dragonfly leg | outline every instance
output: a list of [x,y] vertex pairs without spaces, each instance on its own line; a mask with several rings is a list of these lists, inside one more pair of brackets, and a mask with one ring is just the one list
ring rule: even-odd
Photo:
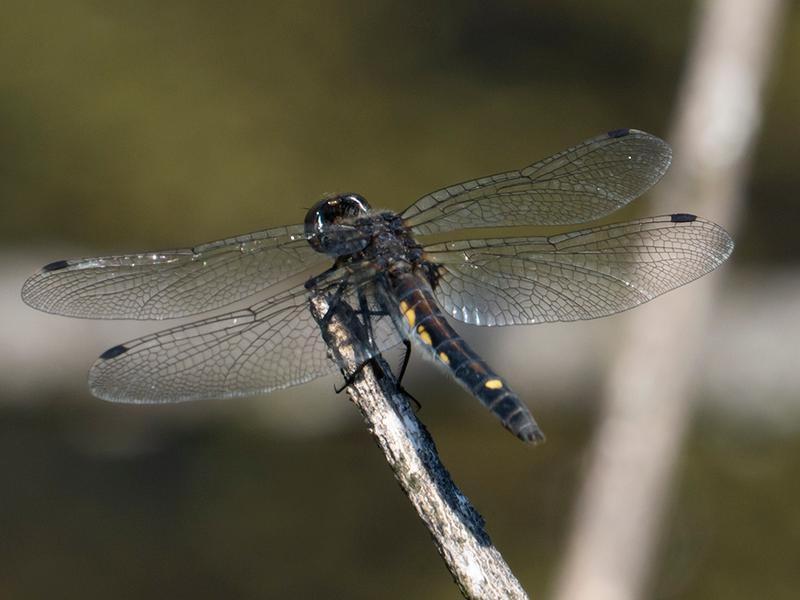
[[[358,290],[358,310],[353,310],[349,307],[352,315],[361,317],[359,324],[364,329],[359,333],[369,347],[370,357],[362,361],[351,375],[345,377],[344,383],[339,387],[334,387],[336,394],[340,393],[347,387],[352,384],[367,364],[371,363],[378,377],[382,378],[386,376],[386,371],[375,357],[380,355],[375,342],[373,325],[370,318],[380,316],[389,316],[389,312],[384,309],[374,309],[369,306],[369,301],[363,290]],[[402,386],[401,381],[405,374],[409,362],[411,350],[411,341],[404,338],[403,343],[405,349],[396,385],[401,392],[411,399],[417,410],[421,409],[421,403]],[[349,282],[343,279],[336,287],[329,301],[331,308],[323,318],[323,324],[327,323],[337,312],[341,315],[342,297]]]
[[410,399],[415,406],[415,412],[416,412],[422,409],[422,405],[402,384],[402,380],[405,374],[409,361],[411,353],[411,343],[409,339],[404,339],[403,344],[405,348],[403,359],[397,379],[397,388]]
[[376,371],[376,375],[379,379],[385,377],[385,371],[374,358],[370,358],[370,359],[363,361],[350,376],[346,377],[344,382],[341,387],[334,386],[334,391],[338,394],[355,382],[355,380],[368,364],[372,364],[373,369]]
[[403,339],[403,344],[405,348],[403,359],[397,379],[398,386],[402,389],[402,381],[406,372],[407,367],[409,363],[411,352],[411,342],[407,339]]
[[358,289],[359,311],[358,311],[362,318],[368,343],[371,349],[375,349],[375,345],[371,317],[373,314],[370,310],[367,298],[362,289]]
[[[361,371],[365,368],[367,364],[371,364],[376,371],[377,378],[382,378],[386,375],[385,371],[373,357],[360,364],[351,376],[346,377],[344,383],[339,387],[334,386],[334,391],[338,394],[345,390],[348,386],[352,384]],[[415,413],[422,409],[421,403],[407,390],[402,386],[398,379],[397,386],[398,390],[412,402],[415,408]],[[410,349],[407,349],[404,360],[403,372],[410,356]]]
[[[338,310],[337,308],[341,299],[345,289],[348,284],[348,280],[346,279],[339,282],[332,294],[327,300],[328,305],[328,309],[319,324],[323,327],[327,327],[331,319],[337,314]],[[310,280],[311,282],[326,274],[324,272],[323,274]],[[310,283],[306,283],[307,288]]]
[[320,286],[321,283],[324,282],[330,278],[332,274],[336,273],[338,270],[338,266],[336,264],[321,273],[317,275],[312,277],[306,281],[304,285],[307,290],[312,290]]

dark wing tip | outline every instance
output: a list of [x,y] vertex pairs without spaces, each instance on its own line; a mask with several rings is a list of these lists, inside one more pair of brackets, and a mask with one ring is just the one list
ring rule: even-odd
[[69,265],[68,261],[64,260],[60,260],[49,263],[42,267],[42,272],[48,272],[60,270],[65,268]]
[[613,138],[620,138],[629,135],[631,130],[628,128],[621,128],[615,129],[607,132],[608,137]]
[[677,213],[671,215],[671,222],[678,223],[688,222],[692,222],[696,220],[697,216],[692,214],[686,213]]
[[123,345],[118,345],[108,349],[99,356],[100,359],[106,360],[114,358],[128,351],[130,349]]

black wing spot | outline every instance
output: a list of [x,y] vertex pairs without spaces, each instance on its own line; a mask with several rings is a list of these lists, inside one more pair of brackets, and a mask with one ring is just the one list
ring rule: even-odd
[[49,272],[63,269],[67,267],[69,263],[65,260],[59,260],[50,263],[41,268],[43,272]]
[[619,138],[627,136],[630,132],[630,128],[621,128],[619,129],[612,130],[607,133],[608,137],[613,138]]
[[671,222],[679,223],[686,222],[694,222],[697,218],[695,215],[686,213],[677,213],[672,215],[671,216]]
[[117,345],[107,350],[101,354],[99,358],[106,360],[114,358],[124,353],[130,349],[122,345]]

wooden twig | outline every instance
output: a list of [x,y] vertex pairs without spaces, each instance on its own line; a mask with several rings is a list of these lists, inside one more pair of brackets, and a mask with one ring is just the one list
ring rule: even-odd
[[315,296],[310,299],[312,314],[319,324],[333,359],[338,363],[348,383],[347,392],[364,417],[368,428],[383,453],[397,480],[432,536],[437,549],[465,598],[503,598],[518,599],[529,598],[485,532],[483,519],[453,482],[440,460],[434,443],[430,435],[411,409],[408,396],[399,389],[385,361],[380,356],[363,364],[364,331],[359,321],[343,302],[331,307],[323,296]]

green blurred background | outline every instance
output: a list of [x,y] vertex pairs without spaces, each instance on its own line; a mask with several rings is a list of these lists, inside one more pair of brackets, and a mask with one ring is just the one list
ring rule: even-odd
[[[43,263],[65,257],[188,245],[303,219],[305,209],[326,192],[359,191],[375,205],[399,210],[432,189],[475,176],[518,167],[608,129],[628,126],[666,136],[693,26],[693,2],[354,2],[306,3],[5,0],[0,25],[0,319],[0,598],[260,598],[269,597],[422,598],[457,597],[450,577],[349,402],[332,392],[333,378],[263,398],[155,408],[108,405],[88,395],[84,372],[99,351],[160,325],[79,321],[35,313],[18,300],[22,281]],[[726,278],[691,437],[685,452],[649,598],[794,598],[800,585],[800,454],[797,351],[800,296],[797,141],[800,130],[800,8],[792,6],[769,86],[747,204],[731,266],[711,276]],[[592,433],[604,368],[625,314],[599,322],[465,333],[529,400],[550,440],[532,451],[507,434],[469,397],[429,364],[415,359],[408,384],[452,474],[485,517],[490,535],[528,591],[538,597],[551,591]],[[639,202],[621,216],[671,211]]]

